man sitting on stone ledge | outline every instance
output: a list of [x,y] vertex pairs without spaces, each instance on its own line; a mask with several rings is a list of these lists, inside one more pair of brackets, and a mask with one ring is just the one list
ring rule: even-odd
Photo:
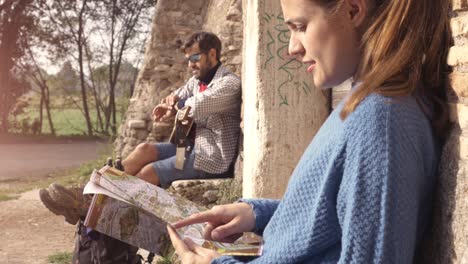
[[192,35],[182,46],[189,68],[193,75],[184,86],[178,89],[162,100],[160,104],[154,108],[153,113],[155,121],[165,120],[175,115],[177,110],[189,105],[191,109],[189,116],[193,118],[195,126],[188,138],[188,149],[182,171],[175,168],[176,156],[176,146],[171,143],[142,143],[122,162],[127,173],[134,175],[151,183],[167,188],[173,181],[189,179],[223,178],[233,176],[233,163],[237,153],[240,123],[241,90],[239,77],[223,66],[220,61],[221,43],[216,35],[206,32],[200,32]]
[[[175,168],[176,156],[176,146],[171,143],[142,143],[122,161],[124,171],[129,174],[134,175],[150,183],[166,188],[170,186],[172,182],[178,180],[220,178],[232,177],[233,173],[233,164],[237,154],[238,142],[240,130],[240,116],[241,94],[240,78],[225,67],[220,63],[221,42],[217,36],[212,33],[200,32],[194,34],[188,38],[181,48],[185,55],[189,69],[193,75],[184,85],[162,100],[153,110],[153,117],[155,121],[163,121],[175,115],[177,110],[189,105],[191,109],[189,116],[193,118],[195,124],[188,138],[188,146],[182,171]],[[49,188],[40,191],[40,197],[45,206],[55,214],[66,216],[68,222],[75,224],[81,215],[86,212],[87,204],[83,204],[81,190],[68,190],[56,184],[52,184]],[[73,203],[67,202],[71,197],[76,197]]]

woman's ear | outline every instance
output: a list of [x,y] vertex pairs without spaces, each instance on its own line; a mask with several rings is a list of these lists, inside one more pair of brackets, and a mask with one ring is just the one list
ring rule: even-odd
[[369,1],[373,1],[371,0],[344,0],[344,2],[346,10],[346,14],[351,23],[356,27],[360,27],[364,23],[366,18],[368,14]]

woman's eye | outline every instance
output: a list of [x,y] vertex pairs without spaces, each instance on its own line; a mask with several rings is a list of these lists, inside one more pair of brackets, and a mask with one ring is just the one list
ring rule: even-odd
[[300,24],[298,25],[293,25],[292,29],[294,30],[292,31],[301,32],[302,32],[306,31],[306,26],[304,25],[300,25]]
[[296,31],[301,32],[305,32],[306,31],[306,27],[304,26],[297,26],[296,29]]
[[299,25],[290,23],[289,25],[288,23],[288,27],[291,32],[305,32],[307,27],[304,25]]

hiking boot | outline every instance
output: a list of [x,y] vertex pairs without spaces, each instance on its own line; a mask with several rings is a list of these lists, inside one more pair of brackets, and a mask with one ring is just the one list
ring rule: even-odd
[[124,168],[122,163],[122,159],[119,157],[117,157],[115,161],[115,168],[121,171],[124,171]]
[[106,164],[104,165],[107,165],[111,167],[115,166],[113,164],[113,159],[110,157],[108,157],[106,161]]
[[58,202],[51,197],[48,190],[46,189],[41,189],[39,192],[40,199],[47,209],[56,215],[61,215],[65,217],[65,221],[73,225],[74,225],[79,221],[80,217],[80,215],[68,205]]
[[50,211],[57,215],[61,215],[65,216],[65,220],[69,223],[73,225],[77,223],[80,218],[84,218],[86,216],[87,210],[91,201],[92,196],[88,195],[83,195],[83,187],[66,188],[58,184],[53,183],[46,189],[41,189],[39,194],[42,202]]

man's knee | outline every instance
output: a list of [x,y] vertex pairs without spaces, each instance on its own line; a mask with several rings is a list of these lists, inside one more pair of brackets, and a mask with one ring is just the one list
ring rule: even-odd
[[158,153],[156,148],[153,144],[145,142],[146,143],[141,143],[135,148],[135,152],[140,155],[143,155],[147,157],[156,157]]
[[149,165],[144,166],[137,175],[137,177],[147,182],[151,183],[155,185],[160,185],[159,177],[157,175],[154,170],[152,166],[152,164],[147,164]]

